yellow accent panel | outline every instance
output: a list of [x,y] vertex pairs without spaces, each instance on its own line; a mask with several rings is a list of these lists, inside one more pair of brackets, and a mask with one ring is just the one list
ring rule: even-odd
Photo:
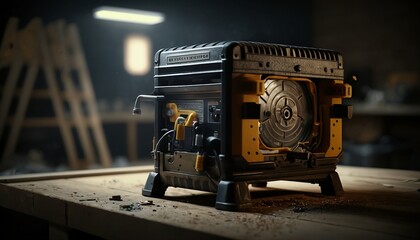
[[343,98],[351,98],[352,96],[352,86],[346,83],[345,85],[344,83],[345,91],[345,96],[344,94]]
[[243,81],[240,87],[243,92],[243,94],[250,95],[260,95],[264,94],[265,88],[264,82],[258,79],[257,80],[256,82],[255,80],[253,81],[249,80]]
[[352,86],[346,83],[342,83],[342,81],[338,82],[336,81],[334,85],[333,85],[331,89],[332,89],[331,95],[335,97],[346,98],[351,98],[352,94]]
[[342,99],[340,98],[332,98],[331,101],[332,105],[331,103],[331,106],[337,104],[342,104]]
[[202,172],[204,169],[204,156],[202,155],[197,154],[195,164],[195,170],[198,172]]
[[[329,147],[326,152],[326,157],[338,157],[342,150],[342,119],[336,118],[331,118],[329,122],[330,126],[330,132],[329,130],[330,136],[329,135],[330,142]],[[331,106],[335,104],[342,104],[342,98],[340,97],[334,97],[332,98],[331,99]],[[343,82],[340,80],[335,80],[335,84],[339,83],[339,84]]]
[[243,95],[241,104],[244,103],[255,102],[256,98],[257,98],[258,101],[258,96],[248,95]]
[[176,130],[176,140],[182,141],[185,140],[185,127],[184,123],[180,123],[182,124],[178,124],[175,126]]
[[263,158],[263,154],[260,152],[259,147],[259,135],[258,124],[260,122],[256,119],[243,119],[242,122],[242,131],[243,135],[241,140],[242,142],[242,155],[245,160],[249,162],[259,162],[264,160]]
[[233,85],[237,86],[232,89],[232,123],[233,121],[232,130],[232,155],[241,156],[248,162],[260,162],[264,160],[263,154],[259,151],[259,131],[258,127],[259,119],[242,119],[241,110],[244,103],[253,102],[259,104],[259,96],[264,93],[265,89],[264,82],[259,74],[244,74],[231,79],[236,83]]
[[331,118],[330,121],[330,146],[326,153],[325,157],[338,157],[342,150],[342,119],[336,118]]

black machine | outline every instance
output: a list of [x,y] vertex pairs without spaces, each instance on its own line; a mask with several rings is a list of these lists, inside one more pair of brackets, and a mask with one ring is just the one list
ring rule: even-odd
[[342,98],[351,98],[351,86],[344,82],[343,58],[339,53],[331,50],[264,43],[239,42],[220,42],[162,49],[155,54],[154,91],[152,95],[138,95],[133,111],[140,114],[140,102],[146,100],[155,100],[155,128],[153,149],[154,171],[150,173],[142,192],[144,196],[163,197],[168,186],[179,187],[213,192],[217,193],[215,208],[225,210],[236,210],[249,205],[251,201],[248,185],[263,187],[270,181],[281,180],[301,181],[320,184],[322,194],[335,195],[343,192],[341,182],[335,170],[342,153],[342,118],[351,118],[352,106],[342,104]]

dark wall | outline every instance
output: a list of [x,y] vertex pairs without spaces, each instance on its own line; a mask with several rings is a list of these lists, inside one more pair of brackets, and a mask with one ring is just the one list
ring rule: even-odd
[[[358,75],[365,89],[359,88],[359,84],[356,84],[356,98],[363,101],[369,89],[388,91],[387,101],[399,101],[398,96],[392,95],[393,85],[400,78],[406,78],[419,73],[420,59],[420,34],[418,34],[420,27],[420,5],[413,1],[404,0],[398,1],[363,1],[359,0],[351,1],[316,0],[313,5],[312,38],[314,44],[320,47],[326,47],[335,49],[343,53],[346,72],[350,75]],[[420,98],[410,99],[412,103],[420,104]]]
[[[134,33],[145,35],[151,38],[154,52],[161,48],[173,46],[225,40],[251,40],[303,45],[311,44],[311,1],[223,1],[219,0],[206,2],[190,0],[172,1],[167,0],[159,1],[104,1],[94,0],[90,1],[14,1],[9,9],[2,9],[7,12],[1,16],[1,22],[3,27],[8,16],[15,16],[21,18],[23,27],[32,18],[37,16],[42,18],[46,23],[60,19],[75,23],[79,26],[80,32],[96,93],[98,99],[106,99],[121,98],[128,102],[133,100],[140,93],[148,93],[152,91],[153,87],[152,73],[141,77],[128,75],[123,66],[123,41],[126,35]],[[125,7],[163,12],[166,17],[166,21],[160,24],[152,26],[113,22],[94,19],[92,12],[94,8],[103,5]]]
[[[1,9],[0,23],[1,35],[9,17],[18,17],[20,21],[20,28],[25,27],[33,17],[41,17],[45,24],[62,19],[69,23],[74,23],[78,26],[85,54],[97,100],[101,108],[105,104],[110,110],[116,102],[122,102],[127,108],[127,115],[131,114],[130,109],[137,95],[150,93],[153,89],[153,68],[146,76],[133,76],[127,73],[123,65],[123,43],[126,36],[130,34],[140,34],[150,38],[153,46],[153,53],[162,48],[208,42],[228,40],[247,40],[300,45],[311,45],[311,27],[312,1],[225,1],[217,0],[208,2],[189,0],[172,1],[168,0],[156,1],[119,1],[115,0],[107,1],[94,0],[84,1],[65,0],[57,1],[22,1],[18,0],[10,3],[9,7]],[[103,5],[164,12],[166,18],[165,22],[152,26],[98,20],[93,18],[93,9]],[[23,129],[17,150],[26,155],[31,149],[40,149],[53,161],[65,157],[58,129]],[[126,154],[125,126],[114,124],[105,126],[108,143],[111,149],[111,154],[115,157]],[[140,158],[149,157],[152,135],[151,124],[138,130]],[[42,103],[29,107],[35,116],[45,111],[52,111],[51,104]],[[152,55],[149,62],[153,61]],[[4,140],[0,144],[4,145]]]
[[[348,81],[353,74],[358,77],[358,82],[352,82],[355,100],[363,105],[372,103],[381,104],[382,110],[374,113],[355,110],[355,120],[347,122],[344,136],[346,140],[364,146],[373,145],[370,152],[379,152],[384,149],[388,150],[401,144],[405,147],[396,152],[384,151],[386,156],[394,156],[389,162],[401,162],[397,157],[403,155],[403,168],[420,168],[415,157],[419,154],[420,145],[416,135],[420,130],[418,124],[420,100],[420,61],[419,34],[420,24],[419,5],[412,1],[361,1],[305,0],[297,1],[223,1],[219,0],[209,1],[180,0],[142,1],[113,0],[107,1],[93,0],[87,1],[11,1],[11,6],[1,8],[0,29],[4,29],[7,19],[12,16],[20,18],[22,28],[34,17],[41,17],[46,24],[61,19],[78,24],[86,57],[98,102],[104,102],[110,106],[120,100],[129,109],[137,95],[150,93],[153,89],[153,75],[151,70],[146,76],[133,76],[128,74],[123,67],[123,41],[128,34],[140,34],[151,38],[154,52],[161,48],[224,40],[247,40],[329,48],[340,51],[344,56],[345,70]],[[133,8],[163,12],[167,20],[159,25],[150,26],[113,22],[93,19],[92,9],[103,5]],[[116,155],[123,154],[126,142],[116,140],[124,138],[122,126],[107,130],[112,153]],[[373,156],[368,156],[366,161],[356,155],[354,164],[364,165]],[[387,111],[391,103],[395,109],[404,109],[402,118],[399,111]],[[382,163],[387,167],[393,164]],[[381,150],[377,150],[376,142]],[[365,128],[371,125],[375,128]]]
[[[413,1],[402,0],[398,1],[364,1],[358,0],[352,1],[316,0],[313,4],[312,38],[314,45],[336,49],[344,54],[344,63],[347,79],[353,86],[353,97],[351,101],[354,105],[354,116],[352,120],[345,122],[344,134],[345,146],[346,151],[343,160],[345,164],[355,165],[398,168],[420,170],[420,141],[418,135],[420,131],[420,58],[420,36],[418,29],[420,29],[420,5]],[[350,81],[352,75],[357,77],[357,81]]]

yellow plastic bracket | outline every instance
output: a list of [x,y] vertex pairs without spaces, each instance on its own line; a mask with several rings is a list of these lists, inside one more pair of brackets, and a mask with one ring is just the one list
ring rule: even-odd
[[169,117],[171,122],[175,122],[180,116],[186,116],[185,126],[192,126],[194,121],[197,121],[197,114],[196,112],[192,110],[178,109],[178,106],[174,103],[168,103],[167,102],[166,107],[171,113],[171,114]]
[[195,170],[198,172],[202,172],[204,169],[204,156],[199,154],[197,154],[195,164]]

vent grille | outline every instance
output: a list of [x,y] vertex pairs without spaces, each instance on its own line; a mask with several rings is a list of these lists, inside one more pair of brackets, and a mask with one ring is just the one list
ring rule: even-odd
[[186,46],[177,47],[167,48],[163,50],[163,52],[170,51],[182,50],[191,49],[207,47],[221,45],[223,45],[229,42],[225,41],[219,41],[221,42],[216,42],[208,43],[198,44]]
[[289,57],[293,57],[324,60],[334,61],[338,61],[338,53],[334,51],[325,49],[320,49],[304,47],[288,46],[286,45],[274,44],[256,43],[250,42],[245,42],[240,45],[244,53],[259,54],[265,54],[281,56]]
[[287,49],[285,46],[276,44],[268,44],[260,43],[246,42],[248,43],[240,44],[244,49],[245,53],[262,54],[276,55],[281,56],[287,56]]
[[[254,42],[247,42],[243,41],[241,42],[235,42],[240,46],[243,53],[271,55],[288,57],[292,57],[314,59],[333,61],[339,61],[339,53],[332,50],[315,48],[305,47],[266,43]],[[180,50],[197,49],[207,47],[220,46],[234,42],[223,41],[218,42],[206,43],[186,46],[167,48],[162,51],[164,52]]]
[[318,49],[299,47],[291,47],[292,57],[307,58],[324,60],[337,61],[338,59],[338,53],[330,50]]

